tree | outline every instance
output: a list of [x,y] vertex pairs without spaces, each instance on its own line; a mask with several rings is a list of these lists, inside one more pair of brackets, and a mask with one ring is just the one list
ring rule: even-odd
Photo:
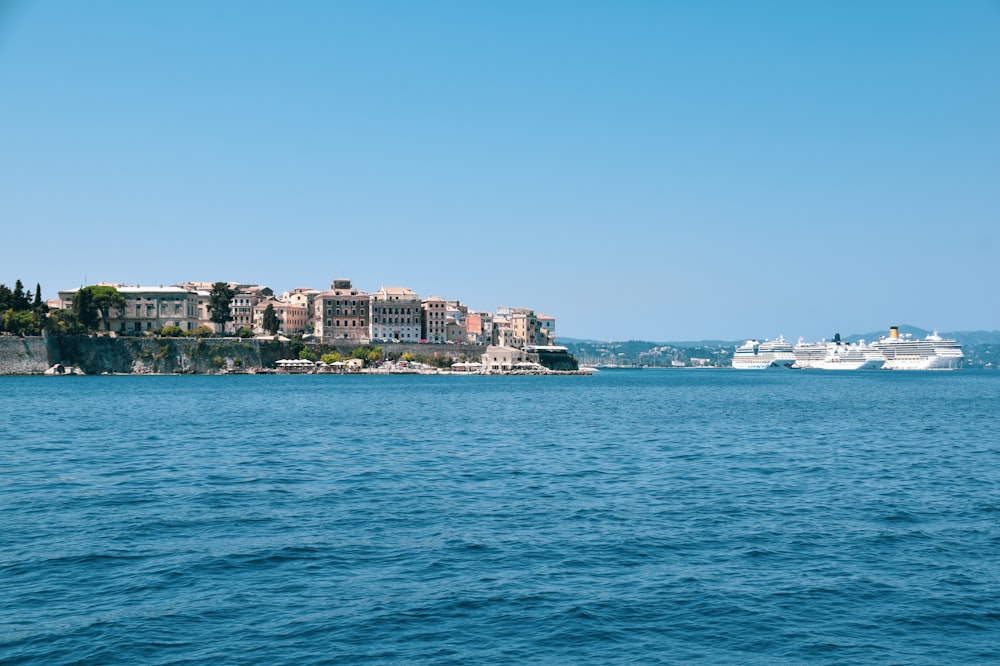
[[21,310],[17,311],[10,309],[4,313],[1,321],[3,330],[5,330],[16,335],[40,335],[42,326],[40,321],[36,317],[34,312],[27,310]]
[[273,304],[269,303],[264,310],[262,320],[262,328],[272,336],[276,334],[280,327],[280,323],[276,315]]
[[113,307],[120,311],[125,308],[126,302],[124,296],[118,292],[117,288],[110,286],[94,286],[86,288],[92,290],[93,296],[93,304],[100,313],[105,326],[105,330],[110,330],[110,312]]
[[323,354],[320,359],[322,363],[331,364],[340,361],[341,357],[339,353],[335,351],[334,351]]
[[32,303],[33,308],[38,308],[43,305],[41,296],[41,292],[40,283],[36,283],[36,287],[35,296],[33,304]]
[[98,311],[93,301],[93,291],[88,287],[83,287],[76,292],[73,298],[72,307],[73,314],[79,323],[87,332],[96,329],[98,320]]
[[236,292],[228,283],[222,282],[215,282],[210,292],[208,309],[210,314],[210,320],[214,323],[221,326],[222,332],[224,332],[226,323],[233,320],[231,312],[231,304]]
[[242,326],[236,331],[236,335],[240,338],[250,338],[254,337],[253,331],[250,327]]
[[306,348],[299,351],[298,357],[299,359],[313,361],[314,363],[317,359],[317,355],[313,350]]
[[20,279],[17,279],[15,285],[13,292],[13,302],[11,307],[16,311],[27,310],[30,306],[30,299],[26,294],[22,283]]
[[76,317],[72,312],[65,310],[56,310],[48,314],[44,321],[44,327],[47,332],[52,335],[78,335],[86,333],[86,329],[82,326]]

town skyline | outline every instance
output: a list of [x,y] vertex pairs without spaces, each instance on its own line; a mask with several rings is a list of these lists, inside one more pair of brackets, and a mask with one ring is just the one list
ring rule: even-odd
[[[783,337],[793,341],[800,338],[809,341],[828,340],[838,333],[848,337],[873,339],[888,332],[890,326],[900,326],[904,329],[911,328],[926,333],[935,332],[962,333],[997,333],[999,329],[986,327],[961,329],[945,326],[925,326],[918,322],[891,322],[884,325],[877,323],[869,327],[852,330],[841,328],[813,339],[796,333],[788,334],[781,332],[771,335],[769,331],[745,334],[730,338],[715,335],[695,339],[667,338],[661,337],[645,338],[633,336],[616,339],[600,338],[585,335],[581,336],[559,333],[559,338],[576,342],[615,342],[640,341],[668,343],[708,343],[719,342],[736,343],[751,339],[764,341]],[[348,278],[336,278],[331,280],[330,289],[306,285],[285,289],[274,288],[269,285],[256,282],[223,281],[232,286],[243,286],[269,289],[275,299],[302,291],[324,292],[333,290],[335,282],[345,280],[350,287],[368,295],[380,289],[400,286],[409,289],[406,285],[390,285],[380,284],[378,289],[367,289],[356,285]],[[462,297],[436,293],[422,293],[412,290],[421,299],[439,298],[445,301],[458,303],[475,313],[491,313],[525,308],[525,304],[513,305],[509,303],[485,308],[477,307],[473,302]],[[144,285],[106,281],[90,282],[90,286],[103,285],[131,288],[149,288],[180,287],[209,289],[212,281],[187,280],[182,282],[158,283]],[[22,283],[25,290],[31,294],[35,293],[32,284],[41,287],[42,300],[53,307],[60,307],[58,294],[67,292],[89,285],[83,284],[68,290],[60,289],[50,295],[41,283]],[[536,308],[529,308],[554,322],[558,318],[549,313],[540,311]]]

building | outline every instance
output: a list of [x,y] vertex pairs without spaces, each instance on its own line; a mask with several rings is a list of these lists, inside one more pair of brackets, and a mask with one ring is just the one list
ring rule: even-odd
[[499,309],[494,318],[493,338],[496,345],[506,347],[522,346],[516,343],[515,338],[512,317],[507,314],[500,314]]
[[370,341],[370,320],[371,296],[367,293],[353,288],[350,279],[335,279],[331,284],[331,290],[316,294],[313,299],[313,332],[325,343],[333,343],[339,341],[362,344]]
[[391,341],[414,342],[421,340],[421,300],[416,293],[405,287],[383,287],[371,295],[371,330],[370,337],[371,341]]
[[539,344],[540,325],[534,311],[526,308],[518,308],[511,316],[513,334],[514,346],[523,347],[527,345]]
[[[109,311],[109,319],[105,324],[108,330],[124,335],[134,335],[157,331],[167,326],[176,326],[185,331],[193,330],[199,326],[199,300],[205,300],[197,292],[178,287],[147,287],[105,283],[101,283],[97,286],[113,286],[125,298],[125,306]],[[58,291],[59,300],[66,308],[72,308],[73,298],[78,290]]]
[[421,339],[431,343],[444,343],[447,339],[446,335],[447,313],[447,302],[442,298],[435,296],[431,296],[421,301]]
[[465,325],[466,341],[473,344],[482,344],[487,345],[498,344],[494,334],[494,317],[492,313],[484,312],[469,312],[464,319]]
[[321,292],[316,289],[308,287],[299,287],[290,291],[286,291],[282,293],[278,300],[288,303],[305,306],[307,310],[308,321],[307,330],[312,328],[313,323],[315,316],[315,299]]
[[255,306],[273,296],[273,292],[270,288],[256,285],[235,285],[233,287],[236,293],[230,303],[230,314],[233,320],[227,323],[225,329],[236,332],[243,327],[254,328]]
[[555,331],[555,318],[549,315],[539,313],[536,316],[539,327],[539,334],[538,339],[534,344],[543,345],[554,345],[556,340]]
[[[231,321],[227,322],[222,332],[234,332],[243,327],[254,328],[254,307],[262,301],[273,296],[273,290],[266,286],[233,282],[225,282],[234,292],[234,296],[230,302],[230,313]],[[211,321],[211,314],[208,309],[210,302],[210,295],[215,282],[191,281],[172,285],[200,295],[199,324],[209,326],[215,330],[217,325]]]
[[514,371],[521,364],[534,363],[538,358],[519,348],[499,345],[490,345],[481,357],[485,373],[494,374]]
[[264,300],[254,306],[253,330],[255,334],[266,334],[263,324],[264,314],[268,306],[272,306],[279,323],[279,331],[286,335],[292,335],[304,332],[309,323],[308,310],[306,306],[292,303],[283,302],[272,297]]

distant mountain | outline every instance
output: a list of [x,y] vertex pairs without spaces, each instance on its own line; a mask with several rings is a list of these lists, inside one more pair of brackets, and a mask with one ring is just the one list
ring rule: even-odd
[[[985,344],[1000,344],[1000,331],[938,331],[939,335],[944,338],[955,339],[960,345]],[[909,325],[899,325],[899,331],[900,337],[910,335],[914,338],[921,339],[934,332],[932,331]],[[881,331],[864,334],[853,334],[843,339],[853,342],[863,339],[868,342],[875,341],[881,336],[888,336],[888,329]]]
[[942,337],[946,337],[953,338],[963,345],[986,344],[1000,344],[1000,331],[994,330],[992,331],[967,331],[951,332],[941,333]]
[[573,338],[558,336],[556,344],[561,345],[601,345],[610,346],[633,345],[646,346],[650,348],[662,346],[668,346],[684,348],[692,348],[712,346],[733,346],[743,343],[743,339],[737,341],[717,340],[683,341],[653,341],[632,339],[615,341]]

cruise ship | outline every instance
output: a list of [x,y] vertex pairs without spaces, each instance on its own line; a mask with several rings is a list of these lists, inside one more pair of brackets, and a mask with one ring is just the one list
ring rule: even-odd
[[806,343],[800,339],[793,349],[796,368],[834,370],[872,370],[882,368],[886,361],[885,356],[873,346],[866,345],[864,341],[854,344],[841,340],[839,332],[830,342],[825,341],[810,343]]
[[886,358],[884,369],[901,370],[941,370],[958,369],[964,359],[963,349],[955,340],[941,338],[936,331],[920,340],[909,335],[900,337],[897,325],[889,329],[889,338],[881,337],[879,341],[872,343],[872,347],[879,350]]
[[781,335],[775,340],[761,342],[755,339],[748,340],[736,348],[733,359],[732,367],[738,369],[791,368],[795,361],[795,357],[792,346]]

